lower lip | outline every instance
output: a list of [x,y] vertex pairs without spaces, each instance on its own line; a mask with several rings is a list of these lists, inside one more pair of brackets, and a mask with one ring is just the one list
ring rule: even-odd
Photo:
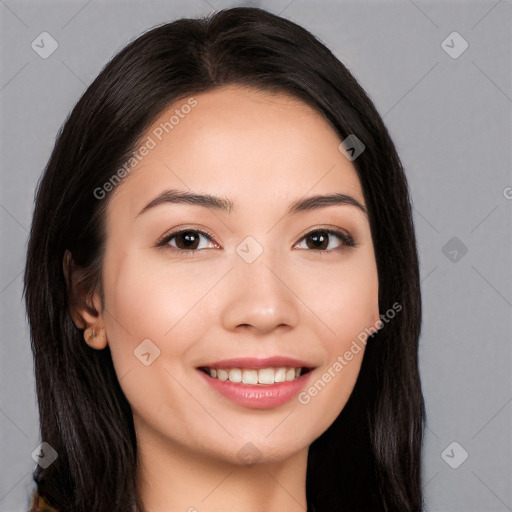
[[211,377],[201,370],[197,370],[211,387],[221,394],[235,403],[246,407],[260,409],[266,409],[276,407],[289,401],[295,396],[304,388],[310,377],[312,371],[289,382],[277,383],[266,385],[252,385],[222,381],[216,378]]

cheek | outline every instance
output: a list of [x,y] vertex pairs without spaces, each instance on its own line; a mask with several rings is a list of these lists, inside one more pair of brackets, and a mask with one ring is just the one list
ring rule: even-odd
[[307,301],[318,318],[321,332],[326,333],[321,337],[325,358],[324,363],[303,393],[299,397],[299,402],[309,410],[309,414],[323,419],[318,426],[318,436],[331,424],[342,410],[351,394],[359,373],[366,346],[368,335],[378,328],[379,313],[378,306],[378,275],[374,259],[369,256],[365,258],[355,259],[345,266],[341,265],[337,272],[327,268],[315,274],[315,286],[308,288]]
[[169,298],[173,297],[172,283],[157,282],[155,273],[151,271],[151,266],[144,263],[144,258],[134,257],[133,252],[122,255],[118,253],[105,256],[104,269],[105,323],[109,346],[116,371],[119,378],[133,370],[138,371],[143,364],[137,357],[138,346],[149,348],[151,360],[163,350],[162,342],[164,335],[172,326],[168,314],[175,306]]
[[344,351],[354,338],[365,329],[375,325],[379,318],[378,299],[378,277],[376,265],[372,252],[368,250],[352,254],[345,261],[319,266],[314,273],[308,272],[308,280],[303,280],[301,286],[304,300],[324,326],[326,345],[332,357],[334,352]]
[[359,373],[364,352],[364,347],[359,347],[359,354],[353,354],[350,361],[345,360],[342,351],[340,357],[341,361],[335,359],[317,371],[315,376],[298,396],[298,403],[297,407],[302,409],[301,415],[309,424],[312,429],[309,433],[313,441],[326,431],[336,419],[344,408],[352,392]]
[[[183,336],[183,328],[187,326],[188,314],[199,297],[197,287],[184,286],[189,278],[177,278],[158,266],[157,262],[149,261],[144,251],[133,251],[120,258],[119,254],[109,260],[106,256],[104,263],[105,313],[104,317],[109,346],[120,385],[134,412],[144,419],[154,418],[157,412],[169,407],[174,410],[183,410],[180,388],[173,379],[182,380],[185,373],[184,366],[188,352],[193,345],[194,335]],[[173,421],[178,421],[176,413]],[[193,286],[193,278],[189,284]]]
[[166,261],[164,257],[152,258],[145,250],[135,250],[122,254],[105,255],[104,272],[105,304],[106,308],[105,323],[109,344],[117,374],[121,377],[134,368],[137,372],[142,365],[136,357],[142,342],[157,354],[164,356],[152,363],[151,368],[161,366],[164,360],[173,362],[174,368],[184,365],[188,354],[194,347],[195,340],[201,340],[201,335],[212,321],[212,312],[200,315],[205,295],[225,273],[225,269],[219,268],[208,272],[198,271],[194,264],[184,263],[179,265]]
[[[185,382],[187,377],[186,363],[209,328],[222,317],[223,301],[213,288],[229,268],[219,264],[212,269],[192,262],[170,263],[163,258],[151,258],[143,251],[132,251],[124,254],[106,255],[104,260],[105,324],[115,368],[123,390],[133,408],[141,417],[152,418],[156,410],[185,410],[183,393],[165,370],[169,369],[178,380]],[[354,257],[342,263],[315,265],[308,264],[307,268],[289,267],[286,278],[297,297],[298,308],[301,312],[299,329],[308,329],[317,341],[323,361],[322,366],[306,391],[309,403],[299,402],[297,406],[307,418],[311,413],[317,419],[309,426],[318,436],[332,423],[349,398],[358,375],[364,350],[362,342],[357,353],[352,345],[364,328],[374,324],[376,311],[378,319],[378,279],[374,261],[368,257]],[[134,353],[143,340],[152,340],[148,351],[159,350],[162,357],[158,356],[150,366],[144,366]],[[352,352],[351,361],[338,362],[348,352]],[[180,421],[174,412],[173,421]]]
[[107,311],[111,314],[109,325],[112,333],[111,342],[116,345],[130,340],[139,343],[145,338],[153,338],[161,343],[163,339],[170,337],[174,328],[190,311],[200,296],[200,287],[194,281],[194,277],[181,268],[170,274],[164,263],[148,259],[144,251],[135,251],[113,263],[109,265],[109,260],[105,260],[105,302]]

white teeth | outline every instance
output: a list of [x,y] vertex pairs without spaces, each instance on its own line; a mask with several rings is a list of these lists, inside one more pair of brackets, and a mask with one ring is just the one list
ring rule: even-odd
[[257,384],[265,384],[267,385],[276,383],[289,382],[301,376],[301,368],[278,367],[280,368],[248,369],[233,368],[227,369],[206,369],[209,375],[222,381],[227,381],[254,385]]
[[256,370],[244,370],[242,373],[242,382],[245,384],[257,384],[258,382],[258,371]]
[[295,376],[295,369],[293,368],[289,368],[286,372],[286,381],[290,381],[294,380]]
[[236,368],[234,369],[230,369],[229,372],[229,380],[232,382],[236,383],[240,383],[242,380],[242,372],[240,369]]
[[275,373],[273,369],[272,368],[269,368],[265,369],[260,369],[258,372],[258,382],[261,384],[274,384],[275,380]]
[[[224,381],[228,380],[228,373],[226,370],[222,369],[218,369],[217,372],[217,378],[222,381]],[[210,369],[210,375],[211,377],[215,377],[214,374],[213,376]]]
[[275,382],[285,382],[286,378],[286,368],[280,368],[275,372],[275,376],[274,378]]

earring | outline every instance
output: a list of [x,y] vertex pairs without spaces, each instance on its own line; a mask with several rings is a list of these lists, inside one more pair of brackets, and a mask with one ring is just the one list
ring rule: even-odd
[[93,329],[91,328],[87,328],[84,332],[84,337],[85,341],[87,341],[95,337],[96,335]]

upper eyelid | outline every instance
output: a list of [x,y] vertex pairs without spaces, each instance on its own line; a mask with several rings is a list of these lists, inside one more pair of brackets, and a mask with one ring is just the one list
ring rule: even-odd
[[214,237],[207,231],[203,229],[193,228],[182,228],[184,229],[179,229],[175,231],[171,231],[171,232],[162,236],[156,244],[157,246],[163,244],[167,244],[169,240],[174,238],[181,233],[186,232],[190,232],[190,231],[199,233],[206,236],[208,239],[213,241]]

